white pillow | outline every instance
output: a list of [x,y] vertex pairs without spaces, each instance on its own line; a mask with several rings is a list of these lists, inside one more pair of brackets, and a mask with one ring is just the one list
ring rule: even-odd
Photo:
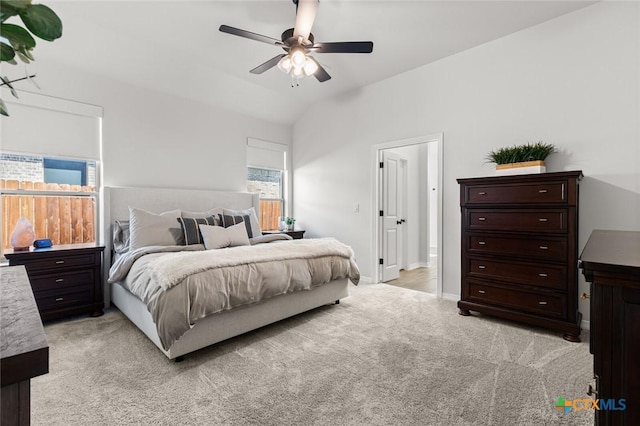
[[250,222],[251,230],[253,237],[257,237],[262,235],[260,224],[256,214],[255,207],[250,208],[245,210],[239,210],[223,209],[224,215],[234,216],[238,216],[247,215],[250,217]]
[[130,250],[132,251],[141,247],[159,245],[159,246],[178,245],[184,245],[184,236],[177,219],[181,214],[181,210],[173,210],[157,214],[140,209],[129,207],[130,215],[130,221],[129,225],[130,235]]
[[181,216],[184,218],[196,218],[214,216],[212,217],[217,218],[218,214],[223,214],[223,208],[213,208],[204,212],[193,212],[181,210]]
[[250,245],[250,243],[245,225],[244,223],[239,223],[226,228],[220,226],[216,226],[200,224],[199,226],[201,234],[203,238],[205,247],[207,250],[246,245]]

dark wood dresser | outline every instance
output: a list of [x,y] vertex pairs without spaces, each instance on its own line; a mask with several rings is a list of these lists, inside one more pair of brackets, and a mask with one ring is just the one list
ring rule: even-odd
[[581,318],[578,308],[577,279],[578,184],[582,176],[582,171],[459,179],[462,220],[461,263],[461,299],[458,304],[461,315],[468,315],[473,311],[563,332],[566,340],[579,342]]
[[44,330],[36,305],[25,268],[21,266],[0,268],[0,379],[1,383],[0,406],[0,424],[4,426],[15,425],[25,426],[30,424],[30,379],[49,372],[49,349]]
[[599,400],[600,410],[595,411],[596,425],[640,425],[640,231],[614,231],[594,230],[591,235],[580,257],[580,266],[587,281],[591,283],[590,302],[591,306],[590,321],[590,350],[594,357],[595,390],[588,390]]
[[104,247],[91,243],[84,244],[60,245],[45,249],[37,249],[30,251],[6,251],[5,255],[11,266],[18,265],[25,265],[42,320],[46,320],[64,317],[75,314],[88,313],[94,316],[102,315],[104,304],[102,270],[102,260]]

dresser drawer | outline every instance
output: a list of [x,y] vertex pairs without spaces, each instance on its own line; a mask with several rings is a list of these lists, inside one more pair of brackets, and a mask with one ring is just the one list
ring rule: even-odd
[[486,234],[466,233],[468,253],[479,254],[493,254],[524,257],[528,259],[533,259],[565,261],[567,257],[567,240],[564,238],[551,239],[539,238],[524,238],[521,236],[499,236]]
[[566,266],[541,263],[516,262],[508,262],[488,259],[469,257],[467,267],[468,275],[472,277],[490,279],[495,279],[510,282],[516,282],[522,284],[561,290],[567,290],[567,273]]
[[491,185],[466,186],[466,204],[497,204],[558,203],[567,203],[567,181],[556,181],[557,182],[522,183]]
[[95,273],[94,269],[80,269],[82,270],[66,271],[62,271],[58,273],[50,274],[36,274],[29,278],[34,292],[53,290],[69,287],[83,286],[92,286],[95,282]]
[[44,256],[37,258],[27,258],[11,259],[11,265],[20,264],[25,265],[30,278],[35,274],[43,272],[50,272],[53,270],[71,268],[79,266],[88,266],[99,265],[99,258],[100,254],[93,252],[83,251],[77,254],[61,253],[58,255],[48,256]]
[[552,294],[540,292],[531,292],[523,291],[517,287],[511,288],[498,287],[490,285],[477,281],[469,281],[469,300],[476,302],[517,309],[539,315],[556,318],[564,318],[566,315],[565,309],[566,305],[566,296],[562,294]]
[[87,286],[85,287],[71,287],[59,290],[55,292],[34,292],[34,296],[39,309],[41,312],[45,312],[49,310],[55,310],[78,306],[84,304],[89,304],[93,302],[93,292],[91,288]]
[[467,217],[468,230],[491,230],[514,231],[558,233],[567,233],[567,211],[562,209],[546,210],[516,210],[506,209],[502,210],[470,209],[465,209],[465,213]]

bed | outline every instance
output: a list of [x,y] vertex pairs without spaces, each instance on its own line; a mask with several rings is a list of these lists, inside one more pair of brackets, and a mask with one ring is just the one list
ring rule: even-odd
[[[286,292],[274,292],[271,296],[264,291],[251,303],[241,303],[234,307],[230,306],[190,321],[187,330],[168,340],[165,329],[158,324],[169,322],[151,306],[142,294],[134,295],[138,290],[125,275],[113,273],[110,278],[109,270],[117,256],[112,237],[116,222],[130,219],[130,207],[150,212],[168,212],[178,209],[186,216],[196,216],[223,207],[233,212],[260,211],[258,194],[204,190],[120,187],[103,187],[102,192],[102,226],[101,239],[105,246],[105,284],[105,302],[112,303],[136,325],[169,359],[181,360],[188,353],[292,316],[324,305],[338,303],[340,299],[348,296],[348,284],[350,280],[356,285],[360,276],[352,257],[350,267],[342,266],[343,273],[329,272],[330,278],[306,287],[293,286]],[[217,259],[232,258],[232,253],[238,252],[245,263],[259,252],[281,253],[277,255],[269,254],[272,269],[279,272],[285,263],[299,260],[280,260],[290,245],[303,244],[293,247],[293,251],[307,250],[303,245],[332,245],[335,242],[302,240],[267,242],[250,247],[234,247],[217,250],[204,250],[192,245],[194,252],[184,251],[169,247],[137,247],[136,253],[141,252],[139,259],[127,252],[114,262],[117,270],[121,264],[129,263],[133,268],[144,259],[148,264],[135,271],[147,271],[150,264],[157,267],[156,277],[161,276],[164,281],[156,285],[170,292],[179,293],[172,286],[179,287],[185,274],[206,273],[194,266],[192,271],[179,271],[182,264],[195,264],[213,252]],[[171,302],[171,306],[186,305],[185,309],[193,309],[197,299],[184,302]],[[256,233],[255,223],[249,224],[249,216],[244,216],[247,234]],[[242,266],[253,271],[263,263],[257,261],[253,264]],[[227,229],[243,227],[241,223]],[[206,227],[215,231],[221,227]],[[197,292],[180,290],[184,294]],[[308,269],[327,269],[313,266]],[[288,274],[278,274],[283,278]],[[274,281],[273,275],[268,281]]]

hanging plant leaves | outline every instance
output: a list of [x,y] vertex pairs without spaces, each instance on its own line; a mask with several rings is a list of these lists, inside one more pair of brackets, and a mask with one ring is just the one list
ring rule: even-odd
[[15,53],[14,49],[10,46],[2,42],[0,42],[0,61],[11,61],[15,57]]
[[8,117],[9,116],[8,111],[4,102],[1,98],[0,101],[0,114]]
[[6,24],[4,23],[0,25],[0,31],[2,34],[2,36],[9,40],[15,47],[20,46],[24,46],[30,49],[36,47],[36,41],[27,30],[17,25],[11,24]]
[[20,12],[20,16],[27,27],[35,36],[48,41],[52,41],[62,36],[62,22],[55,12],[45,5],[39,4],[31,5]]

